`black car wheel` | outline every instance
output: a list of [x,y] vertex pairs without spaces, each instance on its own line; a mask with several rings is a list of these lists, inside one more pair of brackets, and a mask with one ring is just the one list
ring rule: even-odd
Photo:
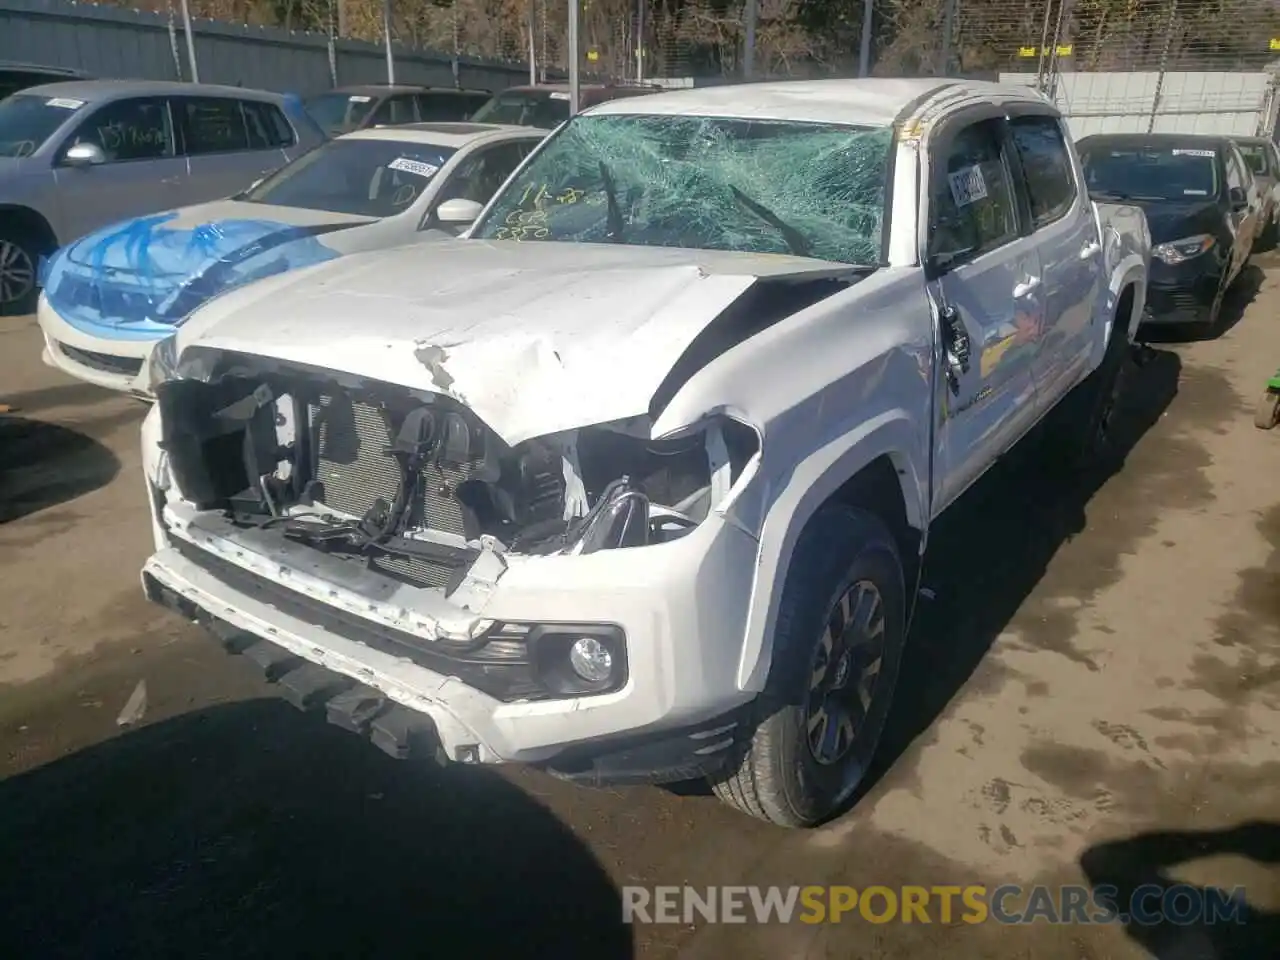
[[0,233],[0,315],[11,315],[29,313],[34,307],[37,293],[36,286],[37,279],[36,270],[37,257],[34,252],[34,245],[24,236],[11,232]]
[[821,508],[805,529],[795,550],[783,589],[773,647],[773,662],[766,688],[755,704],[755,722],[735,764],[712,785],[720,800],[761,820],[785,827],[810,827],[835,815],[864,780],[885,724],[903,652],[906,608],[903,570],[895,541],[881,520],[868,511],[833,503]]

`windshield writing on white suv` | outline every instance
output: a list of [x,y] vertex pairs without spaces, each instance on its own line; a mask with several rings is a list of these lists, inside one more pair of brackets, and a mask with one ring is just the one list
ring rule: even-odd
[[382,218],[403,212],[414,202],[456,150],[430,144],[386,140],[354,139],[327,142],[288,165],[237,198],[249,202],[320,210]]
[[1211,149],[1152,146],[1113,148],[1100,146],[1087,151],[1082,157],[1088,188],[1092,193],[1112,195],[1122,199],[1191,201],[1216,197],[1218,192],[1218,177],[1215,151]]
[[871,264],[880,261],[891,129],[828,124],[701,117],[630,115],[578,116],[551,139],[498,196],[472,237],[498,240],[591,242],[801,255],[843,263]]
[[0,156],[21,158],[32,155],[71,115],[84,106],[84,102],[76,99],[17,94],[0,101]]

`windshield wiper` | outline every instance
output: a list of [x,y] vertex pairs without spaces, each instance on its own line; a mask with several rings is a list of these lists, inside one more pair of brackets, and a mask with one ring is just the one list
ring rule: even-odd
[[616,242],[621,242],[624,225],[622,215],[617,200],[615,183],[605,163],[602,159],[599,163],[599,169],[605,193],[607,206],[607,216],[606,239]]
[[750,211],[779,231],[791,252],[799,256],[807,256],[810,252],[810,245],[807,239],[795,228],[779,217],[769,209],[747,195],[730,183],[729,189],[737,200]]
[[1159,201],[1165,198],[1161,197],[1110,191],[1094,190],[1091,194],[1096,197],[1124,202],[1143,201]]

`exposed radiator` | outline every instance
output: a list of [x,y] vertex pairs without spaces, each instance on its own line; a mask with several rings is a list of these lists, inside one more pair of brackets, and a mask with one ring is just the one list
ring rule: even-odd
[[[311,405],[311,416],[315,453],[315,478],[323,485],[323,502],[327,506],[357,518],[365,516],[379,497],[389,505],[396,499],[401,475],[395,459],[386,452],[395,439],[397,425],[388,411],[380,405],[339,395],[321,397],[318,405]],[[475,464],[432,463],[422,468],[421,496],[410,506],[409,525],[464,536],[465,530],[462,509],[453,494],[460,484],[471,477]],[[453,570],[446,564],[413,558],[384,556],[373,561],[373,566],[420,585],[442,587],[449,582]]]

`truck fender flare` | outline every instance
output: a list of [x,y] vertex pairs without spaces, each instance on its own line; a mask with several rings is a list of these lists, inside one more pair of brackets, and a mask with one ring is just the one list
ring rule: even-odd
[[923,534],[927,525],[929,491],[927,487],[928,468],[906,452],[921,447],[920,428],[903,409],[895,409],[865,421],[857,429],[839,437],[801,461],[790,472],[773,480],[777,489],[760,530],[759,546],[738,673],[738,688],[748,692],[762,691],[770,669],[773,629],[793,550],[802,530],[818,508],[831,498],[851,477],[880,457],[888,457],[894,466],[900,484],[908,524]]
[[1111,337],[1121,296],[1126,287],[1134,286],[1134,295],[1131,307],[1133,314],[1129,322],[1127,333],[1129,340],[1133,342],[1145,304],[1146,288],[1146,266],[1135,256],[1130,256],[1113,272],[1107,293],[1106,310],[1103,319],[1103,336],[1095,342],[1090,369],[1096,369],[1101,363]]

